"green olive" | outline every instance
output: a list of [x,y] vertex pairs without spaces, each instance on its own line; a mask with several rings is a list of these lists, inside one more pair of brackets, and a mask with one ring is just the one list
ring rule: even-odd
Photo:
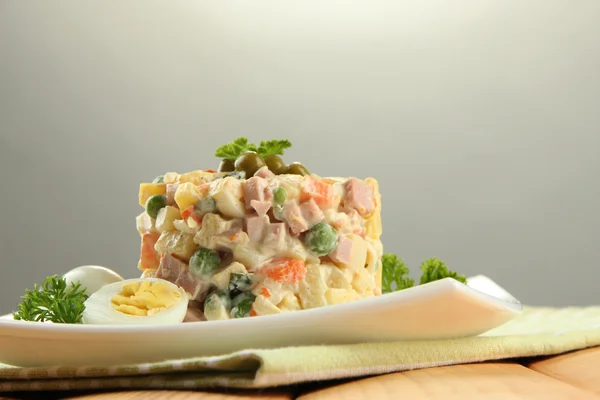
[[252,151],[248,151],[238,157],[235,162],[235,170],[239,171],[243,171],[246,173],[246,177],[248,178],[254,175],[261,167],[265,166],[265,162],[256,152]]
[[218,172],[230,172],[235,171],[235,164],[234,160],[228,159],[223,159],[220,163],[218,168]]
[[287,167],[285,163],[282,159],[282,158],[276,155],[271,155],[265,158],[265,162],[270,171],[277,175],[284,174],[286,173]]
[[294,162],[287,167],[287,174],[305,175],[309,175],[310,174],[308,170],[302,164],[298,162]]

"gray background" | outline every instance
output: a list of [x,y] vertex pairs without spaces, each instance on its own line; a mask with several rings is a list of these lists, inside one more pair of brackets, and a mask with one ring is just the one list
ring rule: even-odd
[[299,159],[319,175],[377,176],[383,193],[384,243],[386,250],[402,255],[417,275],[420,260],[436,255],[464,274],[487,274],[525,303],[539,305],[598,304],[599,173],[600,117],[600,2],[594,0],[562,1],[489,1],[241,2],[35,2],[0,1],[0,264],[1,270],[0,313],[10,312],[26,288],[48,276],[84,264],[108,265],[128,277],[136,276],[139,241],[134,218],[142,209],[137,203],[138,184],[160,173],[217,167],[214,148],[242,134],[253,140],[288,137],[295,145],[285,159]]

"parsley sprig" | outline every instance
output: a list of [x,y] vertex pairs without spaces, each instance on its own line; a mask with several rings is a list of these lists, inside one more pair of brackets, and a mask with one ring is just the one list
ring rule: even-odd
[[397,290],[400,290],[414,286],[414,280],[409,277],[410,270],[405,264],[403,260],[394,254],[383,254],[382,259],[383,268],[382,281],[382,285],[384,289],[384,292],[389,292]]
[[41,285],[35,284],[33,290],[27,289],[25,295],[21,297],[21,302],[18,306],[18,311],[14,312],[13,316],[15,320],[35,321],[40,322],[50,321],[54,323],[80,323],[84,309],[85,309],[84,302],[87,298],[84,288],[78,283],[68,287],[65,279],[56,275],[45,278]]
[[223,145],[217,148],[215,152],[215,156],[221,158],[234,160],[242,154],[247,151],[256,151],[257,147],[253,144],[248,143],[248,139],[244,137],[239,137],[232,142]]
[[435,257],[433,257],[424,261],[419,268],[423,271],[420,280],[420,284],[424,284],[430,282],[446,278],[452,278],[462,283],[467,283],[466,279],[464,275],[460,275],[453,271],[449,270],[445,263]]
[[[387,293],[413,287],[415,284],[414,280],[409,277],[410,272],[408,267],[404,263],[402,259],[393,254],[387,253],[382,256],[382,263],[383,267],[382,276],[382,289],[383,293]],[[447,267],[445,263],[440,260],[436,257],[434,257],[424,261],[420,266],[422,273],[418,284],[423,284],[446,278],[452,278],[462,283],[466,283],[466,279],[464,275],[460,275]]]
[[258,146],[248,142],[247,137],[239,137],[231,142],[218,147],[214,156],[225,159],[236,160],[239,156],[248,151],[255,151],[263,158],[273,155],[283,155],[285,149],[290,148],[292,145],[289,140],[275,140],[261,141]]
[[265,158],[271,155],[283,155],[285,149],[290,148],[292,145],[289,140],[270,140],[268,141],[261,141],[261,142],[257,150],[257,152],[261,157]]

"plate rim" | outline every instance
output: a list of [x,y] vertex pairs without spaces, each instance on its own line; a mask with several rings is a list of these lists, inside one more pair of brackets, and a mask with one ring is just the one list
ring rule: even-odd
[[139,334],[150,333],[157,334],[173,332],[173,328],[180,332],[197,330],[199,326],[209,326],[214,329],[226,326],[234,329],[261,325],[267,322],[284,324],[289,321],[295,321],[310,318],[318,318],[333,312],[349,312],[357,308],[365,308],[375,307],[391,301],[404,302],[409,302],[428,292],[434,294],[440,290],[450,290],[461,291],[465,294],[474,297],[477,301],[484,302],[498,310],[512,313],[518,315],[523,309],[523,304],[516,299],[516,303],[504,300],[471,287],[452,278],[445,278],[405,289],[346,303],[272,315],[267,315],[256,318],[243,318],[227,320],[190,322],[174,324],[123,325],[111,324],[63,324],[43,323],[31,321],[16,321],[11,318],[12,312],[0,317],[0,336],[12,336],[17,332],[22,336],[36,336],[40,334],[48,334],[57,335],[68,334],[109,335],[113,333],[125,334],[134,333]]

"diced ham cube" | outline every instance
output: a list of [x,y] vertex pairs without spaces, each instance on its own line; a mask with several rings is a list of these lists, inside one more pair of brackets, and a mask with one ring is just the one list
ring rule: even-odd
[[190,301],[189,303],[187,312],[183,322],[199,322],[207,320],[203,312],[201,303],[194,301]]
[[346,193],[345,207],[352,208],[359,212],[359,214],[364,215],[368,214],[373,211],[375,206],[374,199],[374,188],[371,186],[355,178],[349,178],[345,185]]
[[176,205],[175,198],[175,194],[179,185],[180,184],[167,184],[166,187],[166,193],[167,205],[173,206]]
[[276,250],[279,250],[285,247],[286,227],[284,223],[270,223],[267,228],[265,234],[263,242],[266,247],[272,248]]
[[333,261],[338,262],[344,264],[349,264],[350,262],[352,247],[352,240],[351,240],[345,236],[340,236],[338,239],[338,243],[336,248],[328,255]]
[[257,212],[258,216],[265,216],[271,207],[272,203],[271,201],[265,201],[251,200],[251,207]]
[[190,295],[190,299],[201,302],[206,296],[210,288],[210,283],[199,278],[192,274],[187,264],[176,258],[168,254],[161,257],[160,263],[155,275],[156,278],[165,279],[181,287]]
[[325,218],[323,213],[313,198],[312,198],[300,204],[300,211],[302,216],[307,223],[309,230],[313,226],[320,222]]
[[183,270],[187,268],[187,265],[178,259],[170,255],[165,255],[161,257],[159,266],[156,272],[155,277],[173,282],[177,279]]
[[248,235],[250,241],[256,243],[261,243],[268,227],[270,225],[270,221],[268,216],[264,215],[265,216],[250,216],[246,218],[246,228]]
[[266,179],[256,176],[254,176],[244,181],[243,186],[244,198],[246,209],[250,209],[252,206],[252,200],[260,201],[260,202],[272,200],[273,195],[271,190],[268,185],[268,181]]
[[275,174],[266,166],[262,166],[254,175],[254,176],[262,178],[271,178],[275,176]]
[[186,270],[182,272],[178,278],[174,283],[184,289],[190,296],[191,300],[199,301],[203,301],[208,293],[210,287],[210,283],[203,280],[199,278],[192,274],[188,267]]
[[301,210],[299,205],[295,202],[286,202],[283,209],[283,217],[286,222],[290,228],[291,232],[296,235],[301,233],[309,229],[308,223],[304,218]]

